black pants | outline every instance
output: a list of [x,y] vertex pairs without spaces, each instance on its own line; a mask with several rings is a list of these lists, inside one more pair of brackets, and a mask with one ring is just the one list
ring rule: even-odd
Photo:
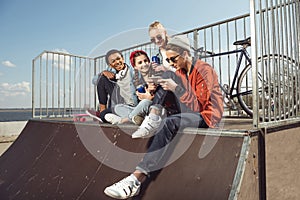
[[97,91],[99,103],[107,106],[107,108],[100,113],[100,118],[103,122],[107,122],[104,117],[107,113],[111,113],[112,112],[111,108],[112,102],[112,98],[116,84],[116,82],[109,80],[105,75],[104,77],[103,75],[99,77],[97,85]]
[[114,90],[116,83],[110,80],[105,76],[101,75],[99,79],[97,85],[97,91],[99,103],[104,105],[108,105],[109,108],[111,105],[111,98],[108,97],[112,97],[112,94]]

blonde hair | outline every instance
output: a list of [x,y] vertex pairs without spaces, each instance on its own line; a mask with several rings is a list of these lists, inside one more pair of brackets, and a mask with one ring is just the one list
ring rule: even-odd
[[153,29],[162,29],[166,31],[164,26],[158,21],[155,21],[149,25],[149,27],[148,32],[149,32]]
[[163,30],[164,33],[166,38],[165,42],[165,46],[167,44],[170,37],[169,37],[165,28],[159,21],[155,21],[149,25],[148,33],[150,33],[151,30],[156,29]]

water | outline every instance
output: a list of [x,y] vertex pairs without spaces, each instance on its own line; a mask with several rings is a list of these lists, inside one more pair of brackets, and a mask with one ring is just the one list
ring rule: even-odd
[[31,108],[27,108],[29,109],[0,109],[0,122],[15,121],[26,121],[32,118],[32,112]]
[[[0,122],[15,121],[27,121],[32,118],[32,109],[30,108],[20,108],[10,109],[0,108]],[[85,107],[84,109],[80,108],[70,108],[66,109],[60,108],[61,109],[56,108],[52,109],[47,109],[43,108],[43,109],[36,108],[35,113],[35,117],[37,118],[41,117],[45,118],[49,117],[51,118],[56,117],[60,118],[61,117],[69,117],[76,113],[77,114],[81,113],[85,113]]]

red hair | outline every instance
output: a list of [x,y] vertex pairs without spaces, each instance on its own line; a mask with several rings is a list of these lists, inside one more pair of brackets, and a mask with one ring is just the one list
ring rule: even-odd
[[135,58],[141,55],[145,55],[148,60],[149,63],[150,61],[150,60],[146,52],[142,50],[135,50],[137,51],[133,51],[130,55],[130,62],[133,67],[135,66]]

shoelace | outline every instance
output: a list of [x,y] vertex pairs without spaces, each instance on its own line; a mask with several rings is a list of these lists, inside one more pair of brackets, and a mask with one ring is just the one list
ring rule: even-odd
[[120,181],[114,184],[117,188],[125,188],[123,187],[129,185],[132,186],[133,185],[133,181],[127,180],[127,178],[126,178],[124,179],[123,179]]

